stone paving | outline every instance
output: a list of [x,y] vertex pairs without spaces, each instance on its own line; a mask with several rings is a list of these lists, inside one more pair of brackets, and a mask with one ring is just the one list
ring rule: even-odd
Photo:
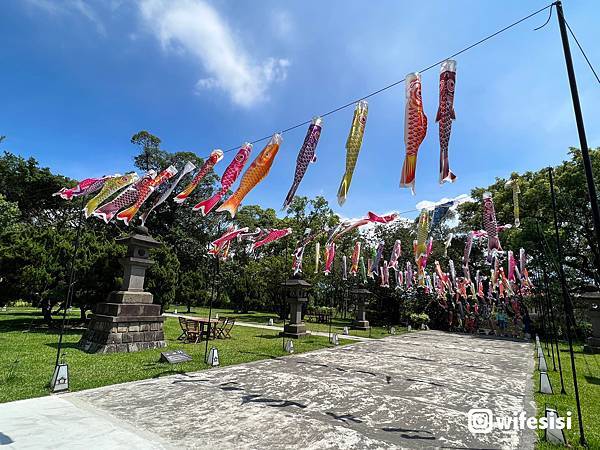
[[[307,353],[189,374],[123,384],[58,396],[0,405],[0,443],[9,438],[8,448],[171,448],[240,449],[453,448],[508,448],[533,449],[535,434],[531,431],[494,431],[489,434],[471,434],[467,427],[467,412],[472,408],[490,408],[497,416],[513,416],[524,410],[528,416],[535,414],[532,392],[533,346],[529,343],[428,331],[417,332]],[[64,402],[67,416],[44,414],[42,402]],[[21,410],[20,417],[27,417],[23,409],[46,419],[21,424],[21,420],[12,421],[10,415]],[[65,429],[64,435],[55,432],[57,425]],[[122,445],[129,434],[132,439]]]

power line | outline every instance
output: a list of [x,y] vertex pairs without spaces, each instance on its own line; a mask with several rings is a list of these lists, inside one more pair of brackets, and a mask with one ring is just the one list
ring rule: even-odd
[[578,47],[586,61],[591,70],[598,82],[599,84],[600,82],[600,78],[591,63],[582,47],[571,28],[566,19],[564,21],[571,35],[574,39]]
[[[425,72],[439,65],[446,60],[454,58],[508,30],[555,5],[551,3],[536,11],[518,20],[464,48],[418,71],[421,73]],[[405,78],[401,79],[361,97],[335,108],[320,115],[320,117],[326,117],[354,105],[358,102],[369,98],[379,94],[404,82]],[[284,134],[297,128],[310,124],[312,119],[297,123],[279,132]],[[250,144],[255,144],[271,138],[272,134],[251,141]],[[236,145],[223,151],[226,153],[239,149],[240,145]]]

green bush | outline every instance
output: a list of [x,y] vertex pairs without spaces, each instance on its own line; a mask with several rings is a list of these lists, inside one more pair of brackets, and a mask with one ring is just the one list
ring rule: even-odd
[[8,302],[8,306],[13,307],[32,307],[32,304],[33,303],[22,300],[13,300],[15,301],[10,301]]
[[428,314],[424,313],[411,313],[410,316],[410,321],[413,327],[416,328],[420,328],[423,324],[427,325],[429,323],[430,319]]

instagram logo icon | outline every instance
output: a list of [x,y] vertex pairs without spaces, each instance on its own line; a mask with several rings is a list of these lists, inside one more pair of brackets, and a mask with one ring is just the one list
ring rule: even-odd
[[471,409],[468,413],[468,428],[471,433],[476,434],[482,434],[491,432],[493,428],[493,412],[489,409]]

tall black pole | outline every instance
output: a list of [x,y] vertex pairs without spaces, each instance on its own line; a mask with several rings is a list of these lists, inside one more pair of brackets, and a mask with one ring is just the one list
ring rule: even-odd
[[216,279],[219,273],[219,254],[215,254],[215,262],[214,264],[213,275],[211,293],[209,304],[209,309],[207,331],[206,337],[205,350],[204,361],[207,362],[208,343],[210,336],[212,326],[210,321],[212,312],[213,300],[216,290]]
[[[560,379],[561,383],[561,394],[567,394],[564,386],[564,382],[560,354],[560,350],[558,344],[558,336],[556,330],[556,323],[554,320],[552,309],[551,310],[551,318],[553,326],[553,335],[554,335],[556,351],[559,368]],[[544,283],[546,295],[550,304],[551,304],[550,297],[550,292],[549,285],[548,276],[546,268],[546,263],[545,261],[543,267],[544,279]]]
[[81,233],[83,226],[84,211],[83,210],[85,196],[82,199],[75,240],[73,252],[69,265],[69,282],[65,302],[63,308],[63,313],[61,323],[59,339],[58,343],[55,363],[55,367],[59,365],[60,355],[63,339],[65,323],[68,309],[72,300],[74,279],[75,275],[75,264],[80,244]]
[[584,434],[583,421],[580,402],[575,361],[573,349],[572,334],[571,326],[575,326],[574,321],[572,324],[573,312],[573,308],[567,286],[563,266],[563,258],[560,240],[556,204],[556,200],[553,176],[553,168],[548,168],[552,202],[553,215],[554,219],[555,236],[557,248],[558,266],[559,275],[563,297],[564,306],[566,317],[566,325],[572,371],[573,373],[573,381],[579,421],[580,439],[580,443],[585,446],[586,442]]
[[594,227],[597,243],[600,247],[600,212],[589,151],[584,125],[574,69],[572,59],[561,0],[555,2],[565,60],[569,82],[580,145],[588,189],[589,199],[591,203],[591,207]]

